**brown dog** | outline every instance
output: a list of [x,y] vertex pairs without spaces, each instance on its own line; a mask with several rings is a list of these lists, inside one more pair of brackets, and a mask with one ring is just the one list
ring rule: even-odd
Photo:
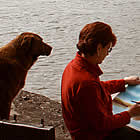
[[42,38],[36,34],[27,32],[26,32],[16,37],[16,38],[6,45],[4,47],[0,48],[0,120],[5,119],[9,119],[11,104],[14,98],[18,93],[24,86],[26,77],[28,71],[35,62],[40,55],[50,55],[52,48],[52,47],[47,44],[43,42]]

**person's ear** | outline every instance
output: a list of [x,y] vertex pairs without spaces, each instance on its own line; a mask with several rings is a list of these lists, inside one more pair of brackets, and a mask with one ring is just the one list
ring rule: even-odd
[[101,51],[102,47],[101,44],[98,44],[97,47],[97,56],[99,57],[101,55]]

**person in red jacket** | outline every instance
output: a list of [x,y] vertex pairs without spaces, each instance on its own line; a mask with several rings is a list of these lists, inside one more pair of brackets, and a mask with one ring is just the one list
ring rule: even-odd
[[81,31],[79,37],[79,41],[77,45],[78,51],[75,58],[67,65],[64,71],[62,76],[61,91],[61,96],[63,117],[66,125],[70,133],[73,140],[102,140],[106,139],[106,140],[118,138],[120,139],[123,138],[135,139],[140,137],[140,134],[129,128],[125,126],[130,123],[130,117],[135,117],[140,115],[140,105],[134,105],[128,110],[115,115],[113,115],[112,110],[112,101],[111,94],[118,92],[125,91],[125,85],[128,84],[133,85],[140,84],[140,81],[138,77],[128,77],[120,80],[100,81],[99,76],[103,73],[98,64],[101,64],[105,57],[109,54],[116,43],[116,37],[112,31],[111,27],[107,24],[102,22],[95,22],[86,25]]

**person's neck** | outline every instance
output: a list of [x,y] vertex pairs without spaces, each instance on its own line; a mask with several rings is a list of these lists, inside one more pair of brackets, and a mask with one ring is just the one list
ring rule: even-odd
[[85,58],[90,64],[94,64],[94,65],[98,64],[98,62],[96,54],[92,56],[90,55],[86,55],[82,53],[81,56]]

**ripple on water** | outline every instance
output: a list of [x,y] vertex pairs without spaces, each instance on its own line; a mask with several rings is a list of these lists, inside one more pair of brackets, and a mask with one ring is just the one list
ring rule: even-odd
[[112,26],[113,30],[117,36],[118,40],[117,44],[108,58],[103,62],[102,67],[105,74],[101,77],[106,80],[108,79],[121,78],[126,75],[137,74],[140,68],[139,61],[140,54],[137,52],[140,52],[140,46],[139,48],[140,40],[139,38],[140,34],[140,1],[124,0],[111,0],[101,0],[103,1],[95,0],[64,0],[21,0],[23,1],[15,0],[1,0],[0,9],[0,44],[1,46],[7,43],[20,33],[27,31],[34,32],[42,36],[53,48],[51,55],[47,57],[43,56],[39,57],[39,59],[31,69],[28,74],[25,87],[24,88],[25,90],[45,95],[54,99],[60,100],[61,75],[65,67],[69,61],[75,57],[76,45],[81,28],[86,24],[95,21],[103,21],[108,23]]

